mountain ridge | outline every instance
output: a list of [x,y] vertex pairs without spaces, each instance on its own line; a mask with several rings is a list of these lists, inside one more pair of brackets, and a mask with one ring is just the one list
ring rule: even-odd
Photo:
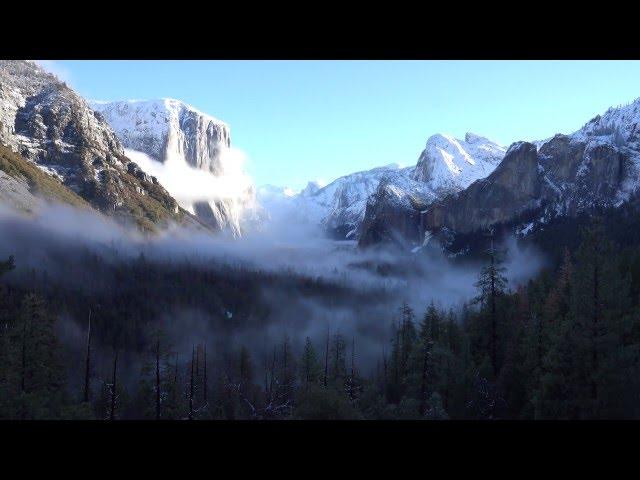
[[640,188],[640,98],[620,107],[611,107],[604,114],[595,116],[579,129],[569,135],[559,134],[541,142],[515,142],[509,148],[502,163],[493,173],[456,195],[452,195],[433,205],[420,217],[421,235],[442,231],[466,234],[512,220],[528,210],[540,210],[539,216],[517,230],[522,236],[543,225],[555,216],[575,216],[582,212],[595,208],[618,207],[637,194]]
[[1,60],[0,65],[0,142],[48,174],[58,179],[64,186],[77,194],[98,210],[123,222],[132,222],[143,230],[154,231],[172,222],[192,224],[188,214],[180,209],[176,201],[156,180],[129,169],[130,161],[124,153],[124,149],[111,127],[95,113],[84,99],[55,76],[31,61]]
[[[228,124],[180,100],[164,98],[152,100],[93,101],[91,105],[111,126],[126,149],[144,153],[157,162],[173,168],[173,173],[181,171],[189,175],[189,167],[223,180],[233,175],[236,182],[241,168],[228,153],[231,148],[231,136]],[[196,201],[179,201],[180,205],[216,230],[222,231],[229,230],[235,237],[243,234],[245,218],[254,214],[255,188],[247,176],[245,184],[227,198],[216,198],[215,186],[208,192],[202,192],[202,197]],[[179,191],[169,191],[175,196],[179,196]]]
[[[415,203],[423,206],[448,193],[459,190],[495,167],[503,154],[504,148],[482,136],[468,133],[463,140],[457,140],[452,136],[444,134],[431,135],[415,166],[402,167],[394,163],[341,176],[323,187],[280,198],[280,208],[289,199],[293,216],[299,221],[305,221],[319,225],[333,237],[341,239],[358,239],[379,224],[373,212],[377,207],[369,205],[376,199],[397,202],[405,208],[411,203],[409,199],[415,199]],[[467,165],[458,168],[455,161],[466,161]],[[438,171],[438,175],[426,175],[427,171]],[[456,168],[448,169],[447,161]],[[387,190],[388,195],[381,193],[381,189]],[[486,148],[487,153],[477,154]],[[434,154],[435,148],[439,148],[438,153]],[[455,159],[452,164],[450,157]]]

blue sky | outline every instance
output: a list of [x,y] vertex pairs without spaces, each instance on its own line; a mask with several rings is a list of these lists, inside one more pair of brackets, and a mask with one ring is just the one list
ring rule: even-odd
[[533,140],[573,131],[610,106],[629,102],[640,96],[640,61],[252,61],[54,61],[46,65],[87,98],[100,100],[178,98],[228,123],[231,127],[232,143],[248,155],[247,170],[258,185],[267,183],[301,189],[311,179],[330,181],[345,174],[391,163],[410,165],[415,163],[428,137],[436,132],[449,133],[461,139],[468,130],[507,145],[518,140]]

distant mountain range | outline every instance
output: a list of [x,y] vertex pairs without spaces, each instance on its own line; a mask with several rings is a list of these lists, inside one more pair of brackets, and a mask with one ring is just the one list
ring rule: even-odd
[[569,135],[559,134],[543,142],[517,142],[511,145],[500,165],[487,177],[472,184],[467,189],[433,204],[420,216],[418,241],[423,235],[468,233],[513,220],[527,213],[530,218],[525,224],[516,226],[517,233],[525,235],[536,229],[542,229],[551,218],[566,216],[571,217],[597,208],[618,207],[637,196],[640,183],[640,98],[628,105],[610,109],[590,120],[584,127]]
[[[607,110],[573,133],[534,142],[516,142],[507,149],[482,136],[467,132],[463,140],[442,133],[430,136],[414,167],[389,165],[346,175],[324,186],[311,182],[300,192],[277,186],[254,187],[233,155],[229,125],[176,99],[140,101],[88,102],[66,85],[32,61],[0,61],[0,202],[30,212],[43,200],[63,201],[95,210],[153,232],[174,222],[239,235],[276,217],[292,226],[303,224],[317,228],[335,239],[356,240],[361,247],[391,242],[416,251],[436,238],[444,245],[458,234],[468,234],[529,215],[527,222],[516,226],[518,235],[525,235],[557,216],[574,216],[597,206],[616,207],[636,197],[640,183],[640,101]],[[175,171],[189,179],[180,183]]]
[[525,235],[557,216],[574,216],[598,207],[617,207],[637,196],[640,183],[640,98],[629,104],[612,108],[590,120],[584,127],[569,135],[558,134],[551,138],[534,142],[516,142],[507,149],[483,137],[468,132],[463,142],[448,135],[437,134],[430,137],[415,167],[402,168],[393,165],[345,176],[310,194],[287,195],[287,199],[309,221],[317,222],[336,237],[357,240],[362,247],[391,242],[416,251],[434,238],[446,245],[456,235],[487,229],[493,225],[514,221],[528,213],[533,215],[533,219],[515,227],[515,233]]
[[[378,234],[384,238],[384,224],[390,219],[382,220],[388,215],[393,216],[395,209],[411,202],[425,206],[440,198],[464,189],[474,181],[487,175],[495,169],[505,154],[505,148],[483,137],[468,133],[462,141],[447,135],[438,134],[430,137],[415,166],[402,168],[395,164],[385,166],[344,176],[321,188],[308,188],[296,195],[289,192],[280,196],[279,208],[289,207],[293,215],[297,215],[300,220],[320,225],[335,238],[369,241],[376,242]],[[277,188],[268,187],[258,191],[258,198],[263,203],[271,203]]]

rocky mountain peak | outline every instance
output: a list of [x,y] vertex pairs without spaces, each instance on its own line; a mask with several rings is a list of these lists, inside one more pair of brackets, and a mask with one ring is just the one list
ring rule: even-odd
[[485,137],[471,132],[467,132],[465,135],[465,143],[471,144],[482,143],[488,143],[486,144],[493,143],[489,139]]
[[585,124],[581,129],[571,134],[572,139],[579,141],[585,141],[608,142],[621,147],[631,143],[634,148],[640,147],[640,97],[629,104],[610,108],[603,115],[598,115]]
[[[235,185],[243,174],[237,156],[231,154],[230,127],[224,122],[181,101],[169,98],[154,100],[127,100],[111,102],[94,101],[90,104],[111,126],[132,156],[140,152],[170,168],[172,172],[183,172],[193,179],[193,172],[184,172],[189,168],[204,172],[229,185]],[[180,205],[208,225],[218,230],[228,230],[235,236],[242,235],[244,221],[253,223],[257,206],[254,185],[247,178],[247,188],[239,188],[233,193],[227,192],[222,198],[215,190],[215,185],[222,186],[221,182],[212,181],[207,180],[211,185],[211,192],[202,192],[202,198],[197,200],[182,200]],[[173,195],[180,196],[178,191],[172,191]],[[184,191],[184,184],[176,187]]]
[[169,98],[154,100],[128,100],[111,102],[91,101],[92,108],[101,114],[114,130],[126,148],[143,152],[160,162],[177,159],[185,162],[195,168],[205,170],[215,174],[222,174],[224,170],[222,158],[222,149],[231,147],[230,130],[227,124],[181,101]]
[[182,218],[177,203],[161,185],[127,172],[129,160],[125,155],[123,147],[113,131],[100,115],[96,115],[85,100],[63,82],[32,61],[0,61],[0,142],[7,146],[57,179],[97,209],[121,219],[132,220],[145,229],[152,230],[159,224]]
[[568,135],[558,134],[542,142],[515,142],[509,147],[501,164],[488,177],[471,185],[456,196],[449,197],[429,208],[421,221],[427,230],[444,228],[461,233],[469,233],[497,223],[507,222],[528,211],[540,210],[538,219],[531,224],[545,222],[550,216],[565,215],[573,216],[587,209],[600,206],[618,206],[636,194],[640,188],[640,144],[638,140],[640,119],[640,101],[636,100],[630,104],[610,109],[587,122],[580,130]]
[[443,193],[463,189],[477,179],[486,177],[497,166],[504,156],[506,150],[501,146],[485,138],[475,134],[467,133],[464,140],[457,139],[450,135],[442,134],[436,134],[429,137],[425,147],[418,160],[414,175],[414,180],[430,184],[434,191]]
[[317,181],[309,181],[304,189],[300,192],[300,196],[309,196],[313,195],[317,192],[322,188],[319,182]]

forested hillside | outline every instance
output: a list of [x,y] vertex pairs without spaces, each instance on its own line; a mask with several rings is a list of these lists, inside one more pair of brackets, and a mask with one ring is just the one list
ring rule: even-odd
[[[326,301],[338,313],[344,305],[375,301],[390,292],[362,293],[343,285],[297,275],[267,273],[233,266],[209,268],[189,264],[158,265],[142,257],[116,265],[97,256],[79,259],[101,280],[79,279],[77,286],[64,286],[37,269],[17,280],[12,269],[20,257],[2,262],[1,309],[0,418],[183,419],[543,419],[639,418],[640,382],[640,323],[637,319],[640,296],[640,252],[637,241],[615,242],[616,233],[632,227],[635,217],[620,213],[615,232],[601,216],[582,219],[576,247],[562,240],[561,225],[547,231],[563,254],[538,276],[515,290],[505,280],[499,249],[490,248],[484,253],[485,265],[477,281],[477,297],[459,310],[443,310],[431,304],[416,312],[398,298],[398,312],[373,363],[363,361],[363,336],[344,334],[336,320],[332,329],[304,337],[283,336],[267,345],[254,342],[244,345],[233,341],[239,328],[257,328],[265,332],[278,321],[271,305],[261,293],[266,286],[285,290],[293,297]],[[206,328],[184,321],[177,327],[156,319],[166,317],[177,304],[212,311]],[[71,323],[68,316],[87,319],[84,324]]]

